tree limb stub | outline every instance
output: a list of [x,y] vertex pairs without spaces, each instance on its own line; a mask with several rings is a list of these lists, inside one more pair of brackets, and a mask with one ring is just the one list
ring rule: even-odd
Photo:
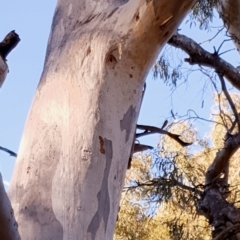
[[6,37],[2,40],[4,41],[0,42],[0,56],[4,59],[2,60],[6,61],[6,58],[9,53],[15,48],[20,41],[19,35],[13,30],[14,31],[12,31],[6,35]]
[[11,31],[11,32],[7,34],[7,35],[0,44],[0,88],[1,88],[7,75],[8,71],[8,66],[6,62],[6,58],[9,53],[16,47],[20,40],[19,36],[14,32],[16,31]]
[[191,64],[198,64],[204,66],[209,67],[216,70],[216,72],[222,73],[225,78],[235,87],[239,90],[240,90],[240,73],[237,69],[227,62],[220,57],[219,57],[217,53],[210,53],[202,48],[201,46],[192,39],[178,33],[173,35],[169,41],[168,40],[169,45],[179,48],[188,54],[191,57],[188,59],[184,59]]

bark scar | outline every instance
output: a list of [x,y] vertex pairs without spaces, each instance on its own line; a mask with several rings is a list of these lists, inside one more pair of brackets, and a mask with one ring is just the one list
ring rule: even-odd
[[104,154],[105,154],[104,143],[104,141],[102,137],[100,136],[99,136],[100,150],[101,153]]

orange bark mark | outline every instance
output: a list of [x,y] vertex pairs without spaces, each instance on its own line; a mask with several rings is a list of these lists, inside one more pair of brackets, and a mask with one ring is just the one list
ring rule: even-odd
[[99,135],[100,148],[100,152],[103,154],[105,154],[104,143],[104,141],[102,137],[100,136]]

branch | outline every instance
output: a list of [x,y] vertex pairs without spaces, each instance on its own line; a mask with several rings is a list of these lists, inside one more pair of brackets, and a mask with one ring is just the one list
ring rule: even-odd
[[228,228],[221,232],[218,236],[213,239],[214,240],[219,240],[226,239],[230,236],[233,236],[240,232],[240,224],[235,224],[237,225],[234,225]]
[[152,150],[153,148],[152,146],[136,143],[134,143],[134,146],[133,153],[141,152],[147,150]]
[[205,179],[205,183],[206,185],[211,183],[214,179],[218,178],[224,171],[234,153],[237,151],[240,146],[240,135],[238,132],[237,134],[231,135],[229,135],[229,138],[225,140],[224,146],[216,155],[214,159],[212,164],[209,167],[206,172]]
[[183,35],[177,33],[177,34],[173,35],[168,42],[168,44],[177,48],[179,48],[188,54],[190,57],[189,59],[185,59],[186,62],[193,65],[193,64],[197,64],[215,69],[216,72],[221,72],[228,81],[235,87],[239,90],[240,90],[240,73],[237,69],[227,62],[221,58],[220,58],[218,54],[214,53],[210,53],[205,50],[197,43],[193,40]]
[[130,189],[134,189],[138,187],[144,187],[157,186],[161,185],[165,186],[168,185],[172,187],[176,187],[176,186],[184,190],[191,191],[189,192],[194,192],[198,194],[199,194],[203,193],[195,187],[191,187],[184,184],[180,182],[175,179],[169,179],[162,177],[158,177],[160,178],[155,178],[146,182],[143,183],[139,182],[135,182],[138,184],[134,186],[124,187]]
[[222,74],[217,72],[219,78],[222,86],[222,90],[232,110],[238,125],[238,132],[240,132],[240,122],[239,115],[237,111],[236,107],[230,95],[227,90],[224,79],[222,75]]
[[6,35],[6,37],[2,40],[4,41],[0,42],[0,54],[4,61],[6,61],[6,58],[9,53],[15,48],[20,41],[19,35],[13,30],[14,31],[12,31]]
[[136,134],[136,138],[144,136],[151,134],[157,133],[162,134],[164,134],[168,136],[179,143],[182,147],[185,147],[190,145],[193,143],[187,143],[180,139],[180,135],[171,133],[167,131],[160,128],[159,128],[152,126],[141,125],[137,125],[137,129],[144,130],[146,130],[142,133],[138,133]]
[[6,148],[0,146],[0,150],[4,151],[10,154],[10,156],[17,157],[17,154],[14,152]]

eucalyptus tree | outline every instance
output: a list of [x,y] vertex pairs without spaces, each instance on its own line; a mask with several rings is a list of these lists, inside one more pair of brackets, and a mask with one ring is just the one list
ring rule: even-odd
[[22,239],[112,239],[116,220],[122,187],[135,133],[136,123],[140,108],[144,83],[147,74],[162,47],[175,31],[196,0],[185,0],[177,2],[173,0],[138,0],[95,0],[91,1],[81,0],[59,0],[54,15],[47,50],[43,72],[26,123],[9,191],[9,195],[18,225],[19,233]]

